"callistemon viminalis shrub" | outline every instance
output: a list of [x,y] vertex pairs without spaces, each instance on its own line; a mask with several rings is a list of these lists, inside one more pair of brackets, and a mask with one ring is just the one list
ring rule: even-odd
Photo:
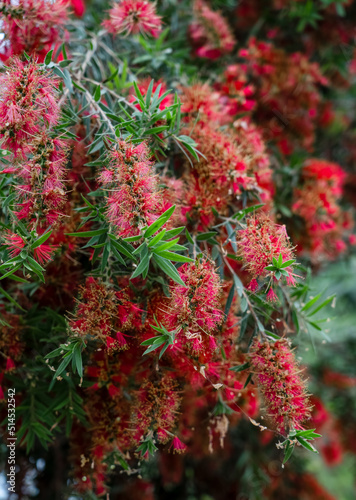
[[[45,459],[45,477],[51,477],[51,455],[66,461],[62,487],[55,478],[57,496],[103,497],[114,483],[127,499],[157,495],[168,485],[178,484],[181,498],[194,494],[185,487],[184,466],[203,458],[208,467],[213,462],[214,475],[230,469],[230,460],[240,468],[232,486],[226,473],[222,481],[230,495],[255,497],[255,492],[245,491],[247,471],[263,470],[281,489],[280,499],[299,494],[288,487],[297,483],[301,468],[292,459],[285,474],[273,474],[266,462],[286,462],[297,445],[313,451],[314,427],[321,425],[309,400],[304,367],[304,349],[294,352],[291,345],[318,343],[328,322],[322,309],[335,301],[311,286],[311,277],[318,267],[349,253],[356,239],[344,186],[352,186],[355,150],[342,144],[354,142],[354,109],[338,97],[354,95],[347,76],[355,65],[340,57],[334,64],[335,46],[354,42],[352,1],[326,6],[314,1],[310,19],[290,1],[240,2],[120,0],[113,2],[87,2],[85,17],[83,0],[6,0],[0,3],[1,26],[0,113],[0,399],[3,403],[16,388],[16,431],[24,468],[32,473],[34,456]],[[353,386],[349,376],[307,369],[316,388],[329,380]],[[325,425],[325,439],[338,443],[338,451],[348,439],[333,439],[336,431]],[[269,446],[272,434],[284,438],[275,447]],[[0,432],[6,441],[6,405]],[[141,465],[158,455],[155,467]],[[25,479],[17,475],[19,492]],[[345,133],[345,140],[338,142],[338,131]],[[339,15],[340,8],[349,10],[347,16]],[[235,459],[243,454],[243,466]]]

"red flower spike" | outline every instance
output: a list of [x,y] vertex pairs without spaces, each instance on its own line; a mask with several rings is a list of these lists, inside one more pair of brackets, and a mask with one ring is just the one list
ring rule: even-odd
[[193,9],[194,13],[194,21],[189,27],[189,34],[197,56],[214,60],[232,51],[236,42],[229,26],[227,22],[218,11],[214,11],[202,0],[195,0]]
[[211,344],[211,335],[223,319],[223,312],[219,309],[220,305],[220,280],[213,264],[207,260],[196,263],[186,263],[179,268],[179,275],[186,285],[185,287],[176,283],[172,284],[171,293],[171,298],[168,304],[168,309],[165,314],[168,330],[175,330],[183,333],[187,340],[192,342],[191,347],[198,352],[205,346],[202,344],[203,338],[207,343],[208,347],[215,349],[216,344]]
[[144,143],[135,145],[119,140],[115,148],[109,153],[109,165],[100,173],[99,182],[109,193],[107,201],[107,216],[109,220],[117,229],[118,235],[124,237],[137,235],[142,227],[149,225],[158,217],[154,214],[159,206],[158,179],[154,172],[151,156],[148,146]]
[[104,21],[103,25],[108,31],[114,35],[128,35],[141,33],[142,35],[148,34],[155,38],[159,36],[161,29],[161,17],[156,14],[155,4],[154,4],[147,0],[121,0],[120,2],[115,4],[109,12],[109,19]]
[[255,340],[250,353],[251,372],[256,374],[258,382],[268,406],[269,415],[274,421],[279,432],[288,434],[291,429],[301,429],[304,421],[310,418],[310,413],[311,407],[306,392],[306,384],[299,374],[299,368],[290,347],[290,342],[284,338],[276,341],[272,344]]
[[[266,278],[269,272],[265,268],[272,264],[273,257],[278,261],[279,256],[282,255],[283,262],[294,259],[293,249],[290,243],[285,227],[274,223],[267,214],[262,214],[247,219],[247,228],[238,232],[239,236],[240,246],[239,254],[243,259],[244,265],[253,279],[249,286],[257,289],[257,283],[256,278]],[[294,282],[292,267],[289,266],[283,269],[288,272],[289,284],[293,284]],[[269,297],[270,299],[274,298],[274,293],[270,288]]]

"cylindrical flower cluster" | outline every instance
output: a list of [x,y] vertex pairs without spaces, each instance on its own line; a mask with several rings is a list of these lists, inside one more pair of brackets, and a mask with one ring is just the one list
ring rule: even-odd
[[278,431],[287,434],[292,429],[302,429],[303,422],[309,418],[311,409],[306,391],[306,383],[300,375],[300,369],[296,361],[288,340],[283,337],[272,344],[268,342],[263,342],[255,340],[250,353],[251,372],[255,374],[260,388],[264,396],[268,409],[269,415],[275,423]]
[[[239,253],[243,260],[244,265],[252,278],[249,288],[253,291],[257,290],[259,285],[257,280],[266,278],[269,273],[265,268],[271,265],[274,257],[277,261],[282,254],[283,262],[294,260],[293,248],[290,243],[285,226],[274,223],[270,217],[266,214],[250,217],[247,221],[247,227],[238,232],[239,240]],[[287,284],[293,286],[295,282],[292,266],[288,266],[283,269],[289,274],[286,277]]]
[[136,305],[131,302],[124,291],[116,291],[91,277],[86,280],[85,286],[81,287],[76,313],[69,323],[70,329],[74,334],[91,340],[98,341],[102,344],[110,351],[118,349],[127,349],[128,345],[123,332],[130,330],[134,326],[138,327],[139,323],[137,316],[138,309]]
[[[171,289],[171,296],[165,316],[169,329],[174,329],[179,333],[183,333],[186,339],[192,341],[194,350],[200,350],[204,346],[203,341],[208,341],[214,333],[217,327],[221,322],[223,317],[223,313],[220,309],[220,300],[221,289],[220,280],[213,264],[208,260],[204,260],[194,263],[187,263],[179,268],[179,275],[186,285],[186,287],[175,283]],[[216,345],[212,337],[210,344]]]
[[197,55],[201,57],[212,59],[216,59],[225,54],[230,53],[233,49],[235,44],[235,40],[229,25],[222,15],[218,11],[214,11],[202,0],[196,0],[194,3],[194,21],[189,27],[189,33]]
[[122,0],[115,4],[109,12],[109,19],[103,22],[103,24],[108,31],[115,35],[126,35],[142,33],[143,34],[148,34],[156,38],[159,34],[161,30],[161,18],[156,13],[155,4],[147,0]]
[[108,164],[99,176],[99,182],[108,193],[107,204],[107,217],[111,224],[117,228],[118,236],[136,236],[143,227],[152,223],[156,218],[155,212],[158,207],[159,199],[158,182],[151,159],[151,154],[148,147],[145,143],[131,144],[124,141],[118,141],[117,146],[110,151]]
[[18,0],[14,2],[11,0],[5,0],[1,2],[1,11],[2,31],[5,35],[3,42],[5,49],[1,55],[3,59],[26,52],[28,54],[36,53],[40,60],[43,60],[46,54],[58,39],[60,30],[65,24],[68,19],[68,1],[60,1],[50,2],[46,0]]
[[48,127],[57,123],[59,114],[59,107],[57,97],[57,80],[37,64],[32,62],[25,62],[15,57],[11,62],[8,71],[0,76],[0,137],[3,141],[2,146],[22,156],[29,150],[29,145],[35,137]]

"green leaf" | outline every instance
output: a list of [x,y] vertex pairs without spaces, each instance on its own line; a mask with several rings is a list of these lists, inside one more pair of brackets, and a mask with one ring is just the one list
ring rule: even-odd
[[166,231],[165,235],[165,239],[169,239],[174,237],[178,235],[183,231],[184,227],[184,226],[177,228]]
[[174,211],[176,206],[174,205],[167,210],[153,223],[147,228],[144,234],[144,238],[148,238],[151,236],[167,222],[172,215]]
[[192,238],[187,229],[186,228],[185,233],[186,237],[188,241],[190,244],[194,244],[194,242]]
[[26,312],[26,310],[21,307],[20,304],[17,303],[4,289],[0,287],[0,293],[6,298],[16,307],[20,309],[21,311]]
[[317,308],[310,312],[308,316],[313,316],[315,314],[330,303],[335,297],[335,295],[332,296],[328,298],[319,305],[318,306]]
[[[54,380],[63,373],[66,368],[70,362],[72,357],[71,355],[66,356],[68,357],[64,357],[64,358],[60,364],[53,377],[53,381]],[[70,354],[69,352],[68,354]]]
[[109,236],[111,240],[111,245],[112,245],[121,253],[130,259],[134,261],[136,261],[136,259],[134,255],[133,256],[134,248],[126,242],[122,240],[117,241],[115,236],[110,234],[109,235]]
[[282,266],[283,262],[283,258],[282,253],[280,253],[278,259],[278,267],[280,268]]
[[304,439],[300,436],[297,435],[296,438],[298,441],[302,446],[310,451],[311,451],[315,453],[319,453],[318,452],[313,445],[311,445],[308,441]]
[[310,300],[302,307],[301,311],[306,311],[312,307],[319,299],[321,297],[322,293],[320,293],[315,296],[315,297]]
[[160,127],[156,127],[146,130],[143,134],[143,135],[147,135],[156,134],[160,133],[170,128],[168,127],[170,126],[158,126]]
[[163,229],[162,231],[152,238],[148,244],[149,247],[151,247],[158,243],[161,239],[162,240],[165,235],[166,231],[166,229]]
[[162,338],[161,334],[160,336],[153,337],[142,342],[143,343],[139,344],[144,346],[153,344],[157,339],[161,339]]
[[153,250],[152,251],[159,253],[165,250],[167,250],[171,248],[176,245],[176,244],[179,240],[179,237],[176,239],[160,243],[159,245],[155,246]]
[[80,232],[72,233],[65,233],[66,236],[83,237],[91,237],[100,235],[104,234],[108,232],[108,229],[106,228],[102,228],[104,229],[99,229],[97,230]]
[[235,367],[230,368],[230,371],[239,372],[240,372],[248,368],[249,368],[250,364],[251,363],[247,362],[243,364]]
[[194,262],[194,259],[169,251],[161,251],[154,249],[155,255],[159,254],[159,256],[174,262],[185,262],[183,263],[190,262]]
[[44,272],[45,270],[39,263],[35,261],[32,257],[28,256],[27,259],[27,263],[28,263],[35,269],[39,272]]
[[81,377],[83,377],[83,365],[82,361],[81,348],[79,343],[78,343],[75,348],[73,352],[74,356],[75,363],[78,374]]
[[152,94],[153,84],[154,84],[154,80],[152,79],[147,90],[146,97],[146,106],[149,107],[150,105],[151,98]]
[[199,241],[203,241],[208,240],[213,237],[217,235],[218,233],[215,231],[209,231],[211,232],[201,233],[196,236],[196,240]]
[[186,287],[186,285],[180,277],[178,272],[174,265],[168,260],[158,255],[154,255],[154,260],[158,267],[174,281],[179,284],[185,287]]
[[51,230],[49,231],[48,231],[43,234],[38,238],[31,244],[31,250],[33,250],[41,245],[51,236],[52,232],[52,230]]
[[22,263],[19,264],[5,274],[0,277],[0,280],[4,279],[10,276],[18,270],[22,265]]
[[294,450],[294,446],[296,445],[290,443],[290,441],[287,441],[283,462],[284,465],[287,461],[288,461],[292,454]]
[[295,262],[297,261],[294,259],[290,259],[292,260],[288,260],[284,262],[283,263],[283,264],[278,267],[282,268],[289,267],[291,265]]
[[44,63],[47,67],[51,62],[52,61],[53,49],[51,50],[46,54],[44,62]]
[[152,255],[151,256],[148,252],[143,259],[141,261],[132,275],[130,279],[133,279],[145,272],[145,271],[149,266],[150,259]]
[[248,376],[244,385],[244,390],[252,380],[252,378],[253,374],[251,372]]
[[98,102],[100,100],[101,96],[101,88],[99,84],[96,87],[93,95],[95,102]]

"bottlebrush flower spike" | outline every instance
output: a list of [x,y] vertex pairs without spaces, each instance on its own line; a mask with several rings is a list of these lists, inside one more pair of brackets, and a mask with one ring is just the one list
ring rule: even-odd
[[156,38],[158,37],[161,30],[161,17],[157,15],[155,6],[156,5],[147,0],[122,0],[115,4],[109,12],[109,19],[103,22],[104,27],[111,33],[115,35],[124,34],[122,35],[139,34],[137,33],[148,34]]
[[318,260],[324,257],[331,259],[346,250],[346,245],[343,240],[347,229],[351,229],[352,223],[348,221],[349,213],[342,209],[338,202],[343,190],[346,174],[338,164],[319,159],[311,158],[304,165],[302,171],[302,185],[294,190],[292,209],[296,214],[304,220],[305,230],[296,236],[303,250],[310,253],[313,260]]
[[119,236],[134,236],[139,234],[141,228],[152,223],[157,218],[155,214],[160,198],[158,190],[158,181],[154,171],[153,163],[150,159],[151,155],[148,146],[144,143],[136,145],[122,141],[118,141],[117,145],[109,154],[109,163],[99,176],[99,182],[109,193],[107,201],[107,218],[117,229]]
[[70,328],[74,334],[83,337],[88,337],[104,344],[105,348],[110,351],[115,350],[124,350],[128,348],[127,340],[124,339],[122,331],[127,331],[133,327],[138,329],[140,324],[140,317],[137,317],[138,307],[129,300],[127,294],[122,290],[118,292],[91,277],[88,277],[84,286],[80,288],[77,311],[69,323]]
[[271,344],[268,342],[262,342],[256,339],[253,344],[250,354],[251,372],[256,374],[259,386],[263,394],[269,410],[269,415],[275,423],[279,432],[288,434],[291,429],[302,429],[302,423],[310,417],[310,412],[311,408],[306,391],[306,384],[300,375],[300,370],[293,354],[290,348],[290,343],[287,339],[283,338]]
[[179,268],[179,275],[186,285],[185,287],[175,283],[171,289],[171,296],[165,315],[169,330],[176,329],[177,333],[181,332],[185,335],[186,339],[191,340],[195,349],[202,348],[203,336],[208,347],[211,346],[210,337],[222,320],[223,316],[223,312],[219,309],[221,288],[220,281],[213,264],[208,260],[203,260],[195,263],[186,263]]
[[157,439],[162,443],[166,443],[169,439],[169,434],[172,430],[176,422],[181,400],[178,389],[178,384],[170,374],[166,374],[158,381],[145,381],[136,395],[133,411],[133,417],[132,421],[135,430],[133,436],[134,440],[138,442],[145,436],[153,431],[157,433]]
[[230,53],[233,49],[236,42],[229,26],[227,22],[218,11],[214,11],[202,0],[196,0],[194,3],[194,12],[195,20],[189,27],[189,32],[196,54],[200,57],[212,59],[216,59],[225,54]]
[[[247,228],[238,232],[239,240],[239,254],[243,259],[244,265],[252,277],[250,288],[253,291],[257,289],[257,278],[266,278],[269,272],[265,268],[271,265],[273,258],[278,259],[281,254],[283,262],[294,260],[293,249],[290,243],[285,227],[274,223],[267,214],[262,214],[247,218]],[[288,285],[294,285],[295,281],[294,278],[295,274],[292,271],[292,266],[288,266],[283,269],[289,274],[286,278]],[[268,298],[272,298],[272,294]]]
[[5,46],[5,56],[22,54],[24,51],[28,54],[36,53],[42,62],[46,54],[53,44],[57,42],[61,28],[65,25],[68,19],[67,10],[69,2],[63,1],[48,2],[47,0],[19,0],[15,2],[9,0],[5,0],[2,4],[2,24],[1,28],[5,36],[4,42]]
[[32,62],[26,63],[15,57],[11,62],[8,71],[0,76],[0,138],[3,139],[2,147],[9,149],[15,153],[28,151],[28,145],[46,126],[56,124],[58,120],[59,110],[56,85],[57,81],[49,72]]
[[54,139],[50,137],[45,133],[41,133],[34,139],[30,149],[31,153],[30,159],[19,164],[17,170],[18,180],[23,183],[16,186],[18,197],[18,210],[15,215],[21,220],[26,219],[34,223],[38,220],[42,226],[54,224],[63,217],[63,212],[66,199],[65,187],[64,183],[65,177],[65,168],[67,161],[67,146],[66,142],[59,139]]

